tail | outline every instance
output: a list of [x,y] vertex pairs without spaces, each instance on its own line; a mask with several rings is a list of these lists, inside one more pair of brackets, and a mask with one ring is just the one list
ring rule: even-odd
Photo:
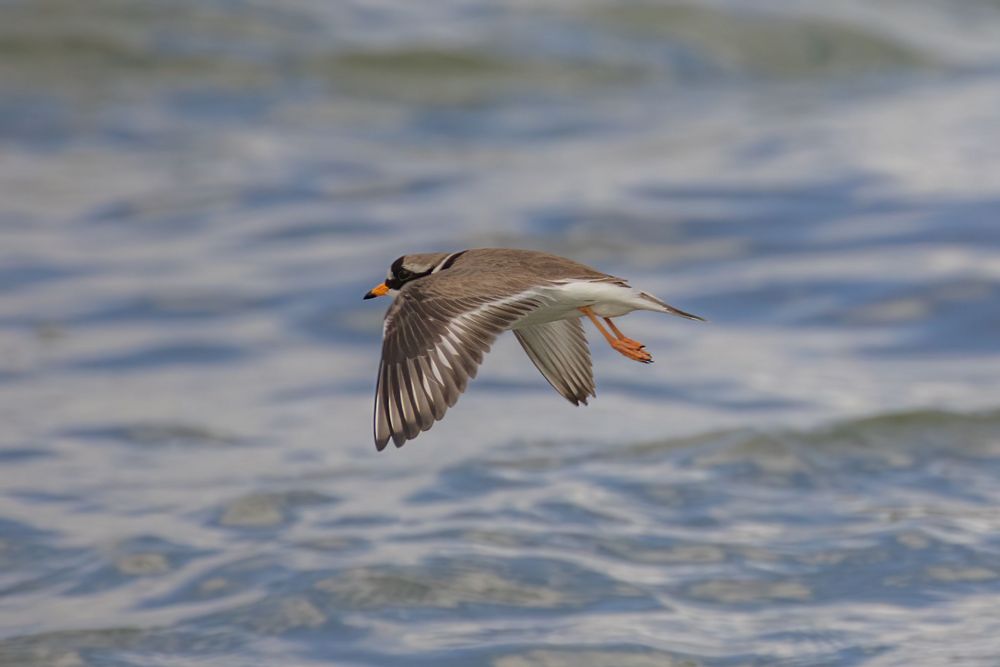
[[705,318],[683,311],[672,306],[647,293],[643,292],[639,296],[643,299],[652,302],[661,308],[663,312],[692,320],[705,322]]

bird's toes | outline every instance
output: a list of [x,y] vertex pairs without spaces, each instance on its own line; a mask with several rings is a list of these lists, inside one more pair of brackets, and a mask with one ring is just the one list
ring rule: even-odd
[[644,349],[644,345],[630,339],[617,341],[612,345],[618,352],[630,359],[644,363],[651,363],[653,360],[651,354]]
[[640,342],[633,339],[627,338],[623,338],[619,340],[626,348],[637,350],[641,350],[645,348],[645,345]]

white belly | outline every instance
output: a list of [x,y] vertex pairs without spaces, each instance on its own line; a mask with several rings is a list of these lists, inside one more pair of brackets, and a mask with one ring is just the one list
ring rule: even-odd
[[605,302],[593,304],[592,310],[595,314],[601,317],[616,317],[624,315],[631,312],[637,308],[625,304]]
[[598,317],[618,317],[636,310],[660,310],[651,302],[639,297],[641,292],[635,288],[606,283],[579,281],[574,281],[538,289],[538,296],[548,304],[518,321],[513,328],[583,316],[579,308],[589,306]]

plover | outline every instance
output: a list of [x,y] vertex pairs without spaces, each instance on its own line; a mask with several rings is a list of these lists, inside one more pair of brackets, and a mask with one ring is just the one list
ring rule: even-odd
[[375,396],[374,437],[379,452],[392,440],[397,447],[432,427],[457,400],[498,334],[511,329],[533,363],[554,389],[575,405],[586,404],[588,396],[596,396],[590,354],[580,319],[587,317],[612,347],[626,357],[647,364],[653,360],[644,345],[625,336],[611,319],[638,310],[660,312],[695,320],[704,319],[668,305],[656,297],[630,286],[626,281],[563,257],[536,251],[500,248],[481,248],[449,253],[426,253],[401,256],[392,263],[385,281],[365,294],[365,299],[388,295],[396,296],[384,318],[382,351]]

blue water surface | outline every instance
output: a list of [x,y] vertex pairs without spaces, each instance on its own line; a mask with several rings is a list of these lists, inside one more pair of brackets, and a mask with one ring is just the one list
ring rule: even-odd
[[[986,0],[807,3],[714,1],[497,3],[478,0],[260,3],[241,0],[16,0],[0,5],[0,627],[0,664],[23,666],[374,665],[536,667],[997,665],[1000,655],[1000,101],[1000,6]],[[400,254],[484,246],[539,248],[593,264],[710,321],[704,324],[639,312],[620,324],[656,358],[651,366],[630,363],[591,332],[598,398],[576,409],[553,392],[509,336],[499,339],[476,380],[443,422],[403,448],[376,453],[370,432],[384,302],[360,299]]]

